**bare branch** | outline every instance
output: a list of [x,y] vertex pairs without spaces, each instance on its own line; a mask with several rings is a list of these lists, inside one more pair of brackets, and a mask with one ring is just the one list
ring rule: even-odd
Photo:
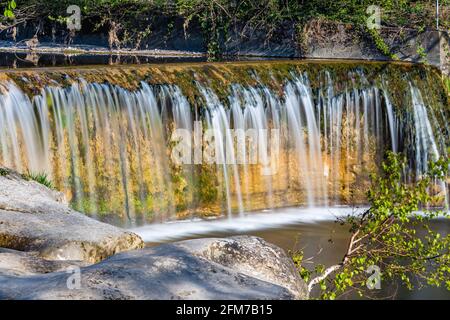
[[308,293],[310,293],[315,285],[316,285],[326,278],[331,274],[339,269],[343,266],[343,263],[335,265],[334,265],[326,269],[323,274],[311,280],[308,285]]

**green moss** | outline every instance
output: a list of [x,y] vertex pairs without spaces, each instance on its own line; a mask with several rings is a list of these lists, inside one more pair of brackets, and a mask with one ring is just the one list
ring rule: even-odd
[[219,192],[218,194],[217,170],[215,166],[209,165],[200,165],[195,169],[197,169],[198,179],[196,182],[195,188],[197,196],[197,202],[202,205],[208,205],[215,204],[218,200]]
[[89,198],[82,198],[75,202],[72,202],[71,207],[75,210],[88,214],[94,214],[104,215],[105,212],[101,212],[103,211],[97,209],[97,202]]
[[447,94],[450,98],[450,77],[444,77],[443,79],[445,89],[446,87]]
[[368,31],[373,40],[375,45],[380,52],[387,57],[391,58],[393,60],[399,60],[398,56],[392,53],[389,47],[384,40],[380,34],[377,29],[373,28],[374,29],[368,29]]

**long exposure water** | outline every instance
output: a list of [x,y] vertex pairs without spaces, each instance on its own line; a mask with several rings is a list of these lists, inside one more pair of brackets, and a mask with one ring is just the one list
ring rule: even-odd
[[[365,202],[369,174],[377,170],[386,150],[400,151],[408,156],[407,179],[415,179],[427,171],[428,161],[447,154],[449,129],[445,106],[433,105],[430,94],[419,88],[422,82],[407,73],[401,81],[404,92],[391,89],[391,74],[381,72],[374,81],[369,81],[362,70],[350,68],[346,73],[351,82],[343,82],[336,74],[324,67],[314,84],[308,71],[298,71],[295,66],[280,79],[262,80],[263,76],[272,78],[276,68],[264,72],[248,68],[252,85],[238,79],[223,90],[204,78],[201,70],[183,71],[190,77],[187,89],[181,82],[152,84],[141,80],[134,91],[115,84],[85,80],[82,73],[62,87],[53,79],[32,96],[19,85],[36,89],[30,73],[2,83],[0,97],[0,163],[21,172],[45,173],[70,200],[74,208],[98,218],[124,225],[133,226],[195,216],[226,215],[231,219],[237,213],[297,205],[311,207]],[[195,148],[196,137],[200,151],[199,162],[195,150],[180,163],[173,160],[180,145],[187,144],[189,152]],[[443,203],[449,200],[446,182],[440,181],[436,192],[441,194]],[[174,139],[174,133],[187,129],[188,137]],[[215,133],[209,138],[207,132]]]

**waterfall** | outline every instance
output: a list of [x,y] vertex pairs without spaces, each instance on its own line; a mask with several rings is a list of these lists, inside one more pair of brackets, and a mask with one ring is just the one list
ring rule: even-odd
[[231,190],[228,171],[229,166],[231,163],[231,173],[234,179],[234,183],[236,190],[236,195],[238,203],[238,209],[241,214],[243,210],[241,194],[240,189],[240,185],[234,146],[233,145],[233,139],[231,135],[229,116],[229,112],[225,108],[214,93],[210,90],[197,83],[207,105],[206,112],[206,120],[209,129],[213,130],[215,135],[213,140],[215,152],[215,162],[217,165],[222,167],[226,193],[227,209],[228,217],[231,217],[232,210],[231,199]]
[[[115,217],[133,224],[166,220],[195,215],[224,214],[229,217],[252,210],[301,205],[313,207],[364,201],[364,192],[368,184],[367,175],[376,169],[386,148],[414,155],[409,159],[416,178],[426,171],[428,161],[445,153],[448,142],[437,136],[441,114],[433,112],[424,100],[422,91],[410,80],[407,93],[391,93],[387,84],[370,82],[358,71],[361,79],[352,85],[340,85],[330,72],[323,73],[321,84],[312,86],[309,73],[292,71],[282,82],[276,79],[279,91],[257,77],[255,83],[232,83],[224,93],[197,78],[192,84],[192,90],[196,90],[195,102],[177,83],[153,84],[143,81],[137,90],[129,90],[117,85],[87,81],[80,78],[68,86],[48,85],[31,97],[13,81],[3,82],[0,97],[0,164],[23,172],[46,173],[58,189],[66,194],[74,208],[101,219]],[[198,145],[187,143],[192,148],[198,147],[189,163],[175,164],[170,152],[177,142],[170,140],[175,129],[184,129]],[[412,115],[400,111],[391,98],[393,94],[409,95]],[[209,147],[210,156],[205,153]]]
[[[410,83],[410,87],[413,107],[414,124],[415,132],[415,151],[416,177],[421,177],[422,173],[428,170],[428,163],[430,159],[435,161],[435,160],[439,159],[440,155],[435,137],[425,104],[424,103],[421,93],[417,88]],[[444,195],[446,208],[449,209],[448,194],[447,186],[444,181],[437,181],[441,191]]]
[[439,159],[439,153],[425,105],[424,104],[420,91],[410,84],[411,93],[413,106],[413,110],[415,133],[416,174],[418,176],[419,176],[428,169],[428,163],[430,159],[435,160]]

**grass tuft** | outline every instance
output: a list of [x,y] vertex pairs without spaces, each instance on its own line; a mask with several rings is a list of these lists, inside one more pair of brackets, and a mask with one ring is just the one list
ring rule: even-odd
[[22,177],[26,180],[32,180],[37,182],[45,186],[50,189],[54,189],[54,186],[51,180],[49,179],[47,174],[43,172],[34,173],[29,171],[28,172],[22,175]]

